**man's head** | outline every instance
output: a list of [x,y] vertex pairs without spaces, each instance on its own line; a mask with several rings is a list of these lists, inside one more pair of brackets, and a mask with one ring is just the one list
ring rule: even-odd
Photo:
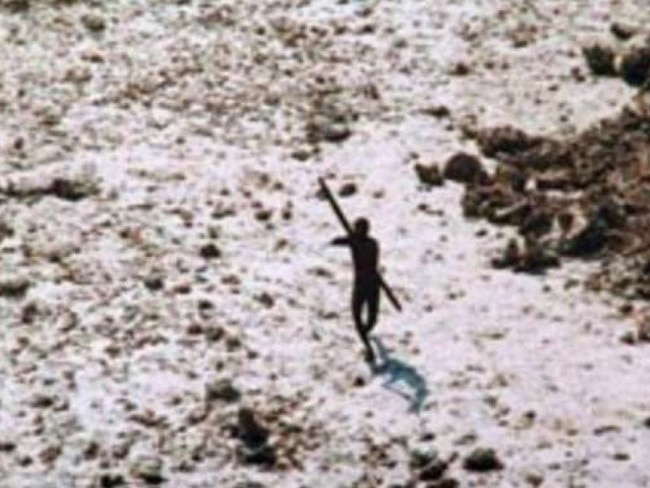
[[370,224],[367,218],[362,217],[357,219],[354,223],[354,234],[360,236],[364,237],[368,235],[370,227]]

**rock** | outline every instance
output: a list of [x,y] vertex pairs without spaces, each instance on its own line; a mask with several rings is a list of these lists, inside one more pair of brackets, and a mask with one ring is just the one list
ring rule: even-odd
[[539,241],[533,237],[527,237],[524,252],[519,262],[513,269],[518,272],[535,273],[542,273],[547,269],[553,267],[558,267],[560,264],[559,258],[550,250],[541,245]]
[[452,478],[446,478],[433,482],[427,483],[426,488],[457,488],[461,485],[456,479]]
[[420,182],[424,185],[429,187],[436,186],[441,186],[445,183],[440,170],[437,164],[432,164],[428,166],[418,163],[417,163],[414,168],[417,176]]
[[2,0],[0,3],[0,7],[5,8],[11,12],[15,13],[24,12],[28,11],[31,5],[30,0]]
[[221,252],[219,248],[213,243],[208,243],[201,246],[200,251],[200,256],[205,259],[215,259],[221,257]]
[[451,113],[448,107],[444,105],[436,105],[438,106],[433,106],[422,109],[422,113],[437,118],[443,118],[450,117]]
[[100,488],[113,488],[126,485],[126,481],[123,475],[119,474],[111,473],[102,473],[99,477],[99,484]]
[[252,464],[270,466],[275,465],[277,458],[274,448],[266,443],[258,446],[239,445],[237,449],[237,455],[241,461],[247,464]]
[[145,287],[151,291],[161,291],[164,287],[164,279],[162,273],[156,272],[152,272],[143,279],[143,284],[144,282]]
[[249,446],[259,446],[267,443],[269,436],[269,430],[258,421],[255,413],[251,408],[241,407],[238,412],[238,422],[237,431],[239,439],[245,444]]
[[522,254],[517,243],[516,239],[513,238],[509,240],[507,245],[503,252],[502,256],[498,258],[494,258],[491,263],[494,268],[499,269],[509,268],[513,268],[520,263],[522,258]]
[[621,76],[629,85],[637,87],[642,85],[648,80],[650,73],[650,46],[638,46],[630,49],[624,54],[621,61],[620,70]]
[[53,179],[50,190],[51,194],[61,199],[72,201],[77,201],[97,193],[98,192],[98,188],[95,182],[83,178],[77,179],[59,177]]
[[560,251],[564,254],[570,256],[587,256],[592,255],[602,250],[606,243],[608,226],[605,220],[599,216],[589,218],[584,218],[580,221],[576,222],[572,231],[564,240],[560,247]]
[[23,276],[0,276],[0,297],[3,297],[12,299],[16,299],[24,297],[31,285],[31,283],[29,279]]
[[268,429],[259,423],[255,413],[252,409],[243,407],[238,411],[238,419],[237,434],[242,443],[237,450],[238,456],[242,462],[249,464],[256,464],[270,466],[276,463],[277,457],[274,449],[268,442],[270,433]]
[[357,188],[356,184],[352,182],[348,182],[343,185],[338,192],[339,196],[344,197],[348,197],[353,195],[357,193]]
[[643,422],[644,427],[649,428],[650,430],[650,417],[647,417]]
[[458,76],[460,77],[469,75],[471,73],[471,69],[469,65],[463,62],[458,62],[453,65],[449,71],[449,74],[453,76]]
[[96,13],[90,13],[82,16],[81,20],[83,25],[87,29],[92,32],[103,32],[106,28],[106,22],[104,18],[100,15]]
[[313,144],[316,144],[322,141],[337,143],[343,142],[351,136],[352,132],[348,123],[343,120],[332,120],[326,117],[316,117],[307,124],[306,132],[308,141]]
[[505,154],[510,155],[531,149],[542,142],[540,138],[530,136],[523,131],[509,126],[503,126],[494,128],[479,130],[476,137],[480,149],[485,156],[490,157],[495,157],[501,154]]
[[219,379],[207,384],[205,388],[205,393],[206,401],[210,402],[218,400],[228,402],[237,402],[241,397],[241,393],[233,384],[231,380],[227,379]]
[[583,48],[583,54],[592,73],[598,76],[616,76],[615,59],[616,55],[614,51],[611,47],[601,44],[595,43]]
[[54,444],[46,447],[39,453],[39,458],[43,464],[52,464],[58,459],[62,452],[62,447],[58,444]]
[[156,456],[148,456],[142,455],[137,457],[130,465],[129,471],[132,476],[145,482],[145,483],[154,485],[161,484],[166,480],[162,475],[163,463],[162,459]]
[[468,471],[475,472],[486,472],[503,469],[503,464],[497,455],[494,449],[490,448],[484,448],[480,447],[473,450],[463,461],[463,468]]
[[262,304],[265,308],[271,308],[275,305],[275,301],[272,295],[271,295],[267,292],[262,292],[262,293],[258,295],[255,297],[258,302]]
[[469,184],[478,182],[485,178],[487,174],[480,160],[475,156],[463,152],[459,152],[452,156],[445,165],[443,176],[446,179],[460,183]]
[[15,451],[16,447],[17,447],[15,443],[11,441],[0,441],[0,452],[7,453]]
[[628,40],[637,34],[640,30],[636,27],[625,23],[617,22],[613,22],[610,27],[610,32],[618,39],[624,41]]
[[635,345],[636,343],[636,335],[631,331],[625,331],[627,332],[623,333],[619,339],[621,343],[628,345]]

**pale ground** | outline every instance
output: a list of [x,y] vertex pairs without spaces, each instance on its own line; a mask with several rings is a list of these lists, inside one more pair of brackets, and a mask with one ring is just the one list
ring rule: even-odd
[[[595,264],[570,263],[542,278],[491,270],[489,261],[502,247],[508,232],[461,218],[461,188],[451,184],[428,192],[418,187],[414,162],[442,162],[457,150],[476,151],[457,128],[462,122],[488,126],[509,122],[534,132],[565,135],[617,110],[632,94],[620,81],[590,78],[580,54],[581,42],[607,33],[611,20],[650,21],[645,1],[540,1],[492,0],[348,2],[313,1],[165,2],[121,0],[53,7],[46,1],[19,15],[0,10],[0,182],[84,172],[99,182],[101,193],[75,203],[48,197],[32,201],[0,200],[3,220],[15,229],[15,236],[0,241],[3,274],[28,276],[33,284],[24,300],[0,300],[0,441],[16,443],[14,451],[0,451],[0,487],[98,487],[101,473],[123,474],[128,486],[140,486],[129,471],[141,455],[160,458],[168,487],[234,487],[248,479],[270,487],[378,487],[407,482],[409,452],[418,447],[437,449],[444,458],[457,451],[462,458],[477,446],[494,447],[506,469],[485,476],[467,473],[456,460],[447,473],[465,486],[511,487],[523,486],[629,488],[650,486],[650,430],[642,424],[650,415],[648,348],[622,345],[618,338],[634,324],[617,313],[620,302],[567,285],[584,277]],[[374,375],[365,363],[349,317],[350,255],[326,244],[341,231],[326,203],[316,197],[316,177],[327,176],[334,190],[354,181],[359,193],[340,201],[350,216],[367,215],[382,246],[385,275],[405,304],[403,314],[395,313],[385,299],[376,336],[391,355],[388,370]],[[205,413],[205,384],[222,376],[231,379],[243,394],[242,402],[269,418],[303,428],[283,442],[296,444],[297,467],[268,471],[234,461],[235,440],[223,434],[239,405],[216,404]],[[305,162],[290,156],[296,151],[309,151],[303,125],[320,97],[356,118],[352,137],[340,144],[325,144]],[[99,12],[108,24],[104,33],[89,34],[80,20],[86,12]],[[142,282],[154,271],[164,276],[165,290],[152,292]],[[213,261],[200,258],[199,247],[213,241],[223,254]],[[446,104],[452,118],[435,119],[422,110]],[[515,48],[512,40],[531,27],[537,32],[526,46]],[[222,326],[232,341],[209,341],[205,332]],[[43,408],[33,406],[37,395],[50,395],[55,405]],[[471,67],[466,77],[449,74],[458,61]],[[274,211],[268,223],[254,218],[261,208]],[[28,304],[36,311],[31,324],[21,319]],[[197,309],[201,299],[212,301],[213,309]],[[574,67],[586,74],[584,83],[574,79]],[[378,450],[394,462],[382,466]],[[94,440],[98,453],[87,456]]]

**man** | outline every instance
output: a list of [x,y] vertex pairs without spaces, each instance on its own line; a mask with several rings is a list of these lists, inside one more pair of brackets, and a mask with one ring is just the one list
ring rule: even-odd
[[[373,362],[375,356],[368,335],[376,324],[378,316],[380,291],[380,277],[377,269],[379,258],[379,247],[377,241],[369,235],[370,224],[366,218],[360,218],[355,221],[352,233],[348,236],[335,238],[330,242],[334,245],[345,245],[350,246],[354,265],[354,282],[352,298],[352,313],[357,331],[366,349],[366,360]],[[365,304],[367,311],[367,320],[365,324],[362,319],[362,310]]]

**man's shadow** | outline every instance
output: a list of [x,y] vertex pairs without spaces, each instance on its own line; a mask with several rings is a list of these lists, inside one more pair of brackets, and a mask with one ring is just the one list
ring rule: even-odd
[[[394,392],[404,398],[409,402],[409,412],[420,412],[427,397],[429,392],[425,379],[414,367],[400,360],[390,356],[387,349],[379,338],[373,337],[372,340],[375,344],[379,357],[379,362],[373,362],[372,367],[373,373],[387,377],[382,386],[387,389]],[[395,387],[400,383],[404,385],[404,388]]]

